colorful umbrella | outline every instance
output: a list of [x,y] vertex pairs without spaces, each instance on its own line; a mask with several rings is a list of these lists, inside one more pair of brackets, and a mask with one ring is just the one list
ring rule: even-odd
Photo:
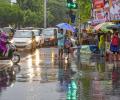
[[105,23],[100,23],[102,24],[98,24],[98,25],[94,27],[94,31],[95,29],[96,31],[100,29]]
[[107,32],[112,31],[106,27],[109,27],[107,26],[116,25],[111,22],[106,22],[104,23],[99,24],[93,28],[95,29],[93,30],[99,31],[97,30],[101,30],[101,31],[106,33]]
[[75,32],[75,29],[73,28],[74,27],[67,23],[61,23],[55,26],[59,27],[60,29],[64,29],[69,30],[73,32]]

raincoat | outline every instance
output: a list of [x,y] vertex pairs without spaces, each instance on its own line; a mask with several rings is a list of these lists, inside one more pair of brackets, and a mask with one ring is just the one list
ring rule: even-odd
[[7,51],[6,43],[7,41],[7,37],[5,33],[3,32],[0,37],[0,50],[2,53],[6,53]]
[[104,55],[105,47],[105,42],[103,34],[102,36],[101,34],[99,43],[98,47],[99,45],[100,54],[103,55]]

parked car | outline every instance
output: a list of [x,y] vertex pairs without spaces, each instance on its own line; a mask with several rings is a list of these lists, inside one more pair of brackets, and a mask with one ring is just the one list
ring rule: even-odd
[[40,30],[40,34],[44,28],[35,28],[36,30]]
[[57,45],[57,40],[58,28],[47,28],[42,30],[42,34],[44,37],[44,44],[48,46],[53,46]]
[[34,51],[36,48],[36,41],[35,37],[34,32],[33,32],[30,30],[17,30],[14,35],[13,40],[13,41],[15,45],[18,49],[29,49],[30,51]]
[[31,30],[34,32],[37,45],[37,47],[40,47],[44,45],[44,38],[40,31],[41,30]]

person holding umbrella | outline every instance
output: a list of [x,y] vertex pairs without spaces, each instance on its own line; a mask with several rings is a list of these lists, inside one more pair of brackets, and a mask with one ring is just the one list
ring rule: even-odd
[[58,42],[59,54],[59,58],[61,59],[63,55],[64,42],[64,38],[63,29],[60,29],[59,32],[58,36],[57,34]]

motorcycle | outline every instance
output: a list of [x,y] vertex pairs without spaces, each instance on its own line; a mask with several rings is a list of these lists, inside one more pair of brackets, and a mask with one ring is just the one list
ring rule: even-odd
[[3,55],[3,52],[0,52],[0,60],[10,60],[15,64],[19,63],[20,61],[20,55],[19,55],[15,46],[15,44],[14,46],[11,42],[7,42],[7,48],[9,48],[8,53],[7,55]]

